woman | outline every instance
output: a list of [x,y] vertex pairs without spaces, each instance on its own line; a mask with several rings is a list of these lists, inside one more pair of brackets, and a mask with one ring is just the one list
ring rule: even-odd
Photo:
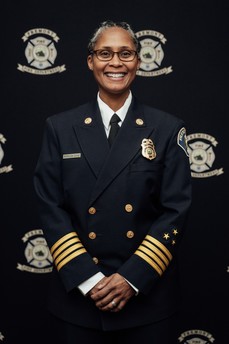
[[[38,197],[43,231],[48,243],[54,262],[53,278],[50,290],[49,309],[55,316],[63,321],[66,336],[63,342],[68,344],[79,343],[106,343],[147,341],[153,344],[175,344],[177,335],[174,321],[179,299],[178,274],[176,255],[191,203],[191,182],[189,162],[186,144],[186,133],[183,121],[172,115],[140,103],[132,93],[130,88],[140,64],[139,44],[129,24],[106,21],[96,30],[88,45],[88,67],[93,73],[98,86],[98,95],[93,101],[47,119],[41,152],[37,165],[34,178],[35,189]],[[115,113],[114,123],[109,123]],[[112,144],[108,139],[112,134]]]

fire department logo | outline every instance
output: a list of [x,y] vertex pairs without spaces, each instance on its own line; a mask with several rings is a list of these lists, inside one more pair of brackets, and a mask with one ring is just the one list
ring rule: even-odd
[[53,260],[45,239],[43,236],[43,231],[40,229],[35,229],[25,234],[22,240],[26,245],[24,252],[25,257],[28,265],[18,263],[17,269],[24,271],[35,273],[47,273],[52,271],[52,266]]
[[151,30],[144,30],[134,33],[139,40],[141,46],[140,55],[141,61],[140,68],[136,74],[140,76],[150,77],[157,76],[164,74],[172,73],[172,66],[160,68],[164,57],[164,52],[161,44],[165,44],[167,40],[164,35],[159,32]]
[[56,33],[48,29],[42,28],[36,28],[30,30],[26,32],[22,38],[23,42],[27,42],[25,50],[25,56],[28,62],[28,66],[18,64],[18,70],[29,73],[39,75],[48,75],[62,72],[66,70],[65,65],[59,66],[54,66],[55,61],[57,56],[57,51],[55,45],[59,40],[59,38]]
[[214,342],[215,338],[209,333],[203,330],[195,329],[193,330],[189,330],[182,333],[178,339],[179,342],[185,344],[209,344]]
[[220,175],[224,173],[223,168],[212,170],[213,164],[215,160],[215,155],[213,147],[216,147],[218,143],[214,137],[210,135],[203,133],[192,134],[187,136],[188,148],[190,163],[192,177],[199,178],[203,178]]
[[13,170],[12,165],[4,166],[1,167],[1,164],[4,157],[4,152],[2,144],[3,145],[7,141],[5,137],[0,132],[0,174],[5,173],[11,172]]

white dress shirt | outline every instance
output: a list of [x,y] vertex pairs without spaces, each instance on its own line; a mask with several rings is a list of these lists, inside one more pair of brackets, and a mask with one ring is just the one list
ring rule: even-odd
[[[110,129],[110,120],[113,114],[114,114],[114,110],[111,109],[107,104],[103,102],[99,96],[99,94],[98,92],[97,99],[98,103],[102,119],[107,137],[108,137]],[[124,104],[120,109],[115,112],[119,117],[121,121],[118,123],[120,127],[121,126],[124,120],[132,100],[132,97],[131,90]]]

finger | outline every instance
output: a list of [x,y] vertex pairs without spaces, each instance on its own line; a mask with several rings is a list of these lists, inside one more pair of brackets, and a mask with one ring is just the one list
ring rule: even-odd
[[110,283],[109,283],[105,289],[104,287],[104,290],[97,294],[92,296],[92,298],[95,302],[97,307],[103,310],[106,310],[110,309],[109,303],[110,303],[114,298],[116,302],[120,303],[121,300],[127,300],[131,298],[134,294],[134,292],[132,288],[126,283],[116,286],[116,285],[112,287]]
[[118,306],[120,302],[120,298],[110,298],[105,301],[103,300],[97,302],[96,305],[100,310],[105,311],[110,311],[115,308],[118,307]]
[[100,308],[100,310],[105,311],[111,311],[117,308],[118,307],[118,303],[113,299],[113,300],[109,302],[106,306]]
[[105,278],[101,278],[103,279],[101,280],[90,290],[88,294],[90,295],[88,296],[91,296],[95,294],[103,288],[106,284],[107,277],[103,277]]
[[115,302],[114,298],[111,302],[112,308],[113,309],[117,307],[119,305]]
[[[113,299],[114,301],[114,296],[111,294],[110,293],[107,297],[99,299],[99,300],[95,302],[95,305],[99,308],[103,310],[105,310],[106,307],[106,311],[107,310],[111,308],[111,303],[114,307],[114,303],[112,304]],[[116,302],[119,300],[115,301]]]
[[91,292],[91,297],[94,301],[98,301],[104,298],[104,303],[109,303],[113,297],[114,297],[120,293],[119,288],[120,290],[120,278],[121,276],[117,274],[110,275],[112,276],[107,277],[101,289],[92,293]]
[[126,306],[127,301],[123,300],[122,300],[115,306],[117,307],[113,307],[111,310],[111,312],[116,312],[114,313],[119,312],[124,308],[125,304]]
[[109,294],[110,290],[109,284],[110,280],[110,277],[106,277],[101,281],[92,289],[90,293],[90,298],[91,296],[92,300],[96,301],[100,300],[100,299],[105,297]]
[[109,296],[110,292],[110,289],[105,287],[102,290],[98,291],[93,294],[91,294],[91,299],[97,303],[98,302],[104,302],[102,303],[106,304],[112,300],[112,295]]

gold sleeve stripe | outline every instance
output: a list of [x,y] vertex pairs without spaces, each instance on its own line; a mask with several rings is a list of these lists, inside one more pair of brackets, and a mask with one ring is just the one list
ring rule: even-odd
[[144,253],[138,250],[134,253],[137,255],[147,262],[150,265],[157,271],[160,276],[161,276],[163,272],[157,264],[150,258]]
[[145,239],[142,243],[143,245],[147,247],[152,251],[156,253],[156,255],[160,257],[161,259],[166,265],[167,266],[169,265],[169,261],[167,257],[155,246],[146,240]]
[[83,246],[80,242],[79,244],[76,244],[72,246],[67,249],[55,259],[55,264],[58,265],[58,263],[71,253],[74,251],[78,250],[79,248],[83,248]]
[[155,254],[149,249],[142,245],[139,245],[141,246],[137,249],[147,254],[152,260],[156,262],[159,267],[160,265],[160,268],[164,271],[166,270],[166,266],[159,257]]
[[77,233],[75,232],[71,232],[62,237],[51,247],[50,251],[53,255],[53,253],[56,249],[56,248],[62,244],[67,240],[74,237],[78,237]]
[[146,239],[154,244],[162,250],[160,251],[162,251],[166,254],[170,261],[172,260],[172,256],[170,252],[161,242],[149,235],[147,235],[145,239]]
[[57,265],[57,269],[58,271],[71,260],[80,255],[87,252],[86,251],[83,247],[82,249],[80,249],[74,252],[70,255],[68,256]]
[[74,238],[70,240],[69,240],[61,245],[58,249],[57,248],[53,254],[53,258],[55,259],[61,252],[65,250],[69,247],[73,245],[73,244],[80,243],[80,242],[79,238]]

